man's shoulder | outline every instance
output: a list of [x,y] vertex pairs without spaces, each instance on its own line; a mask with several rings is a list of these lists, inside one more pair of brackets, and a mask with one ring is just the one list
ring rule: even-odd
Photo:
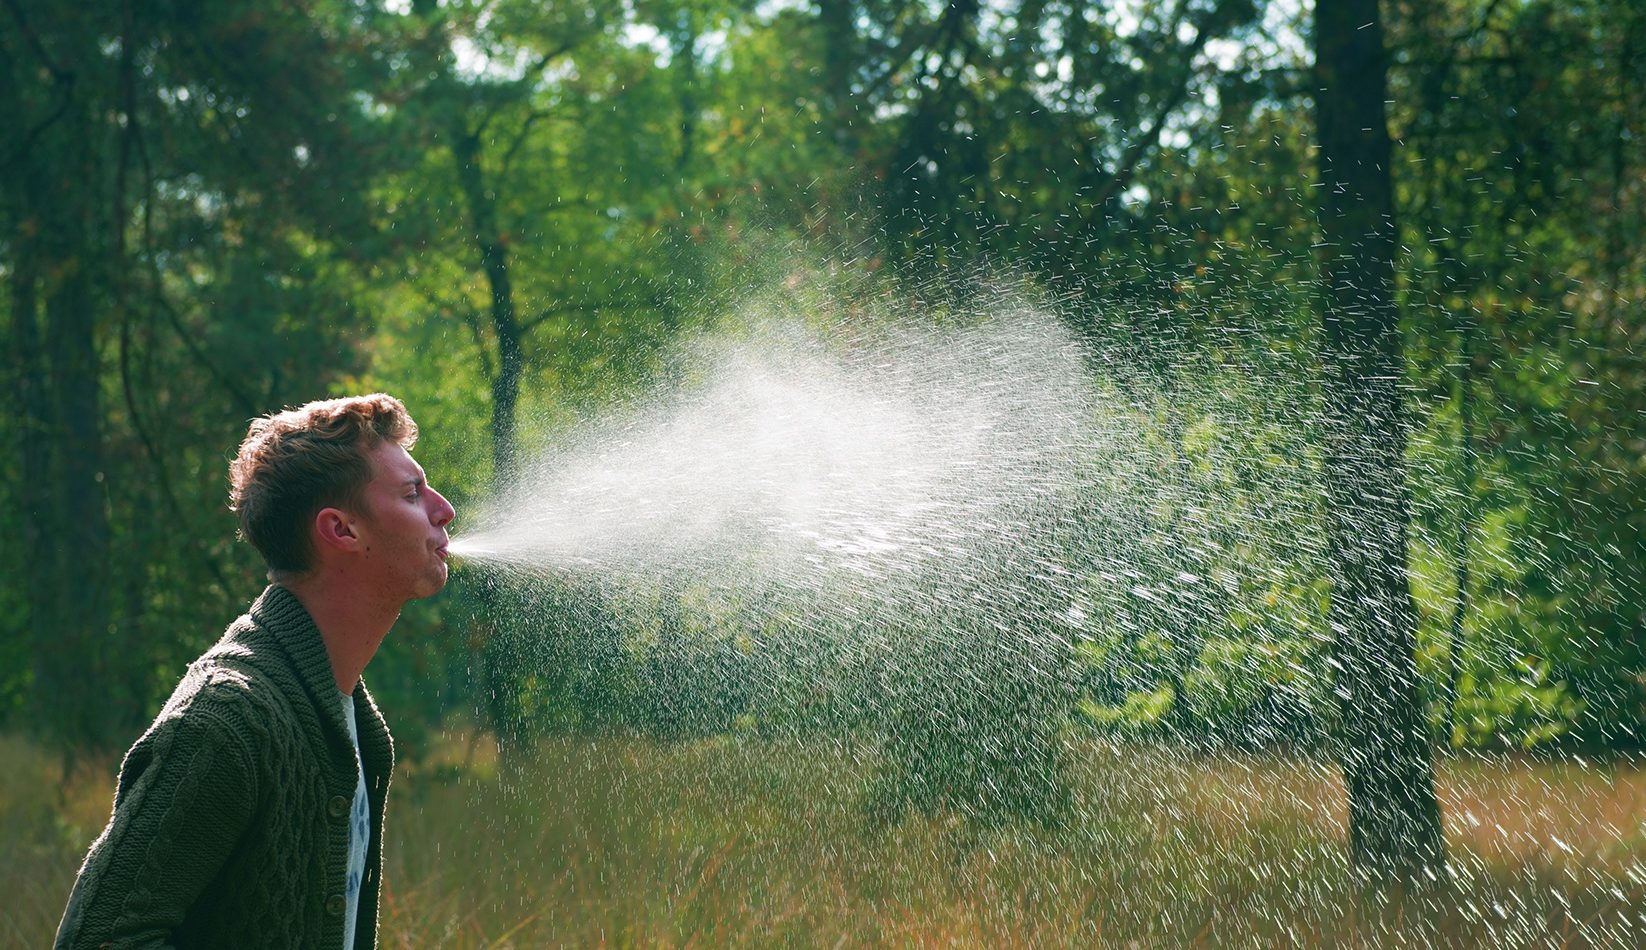
[[230,625],[220,640],[192,663],[163,709],[157,720],[192,714],[254,720],[264,720],[284,713],[302,686],[275,641],[248,615],[242,615]]

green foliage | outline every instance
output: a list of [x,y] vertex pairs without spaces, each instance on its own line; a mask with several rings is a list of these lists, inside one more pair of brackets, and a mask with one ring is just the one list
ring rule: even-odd
[[[1639,579],[1646,567],[1641,519],[1640,412],[1646,370],[1639,341],[1642,155],[1636,147],[1646,107],[1637,64],[1646,48],[1646,21],[1635,4],[1459,3],[1414,6],[1395,21],[1400,62],[1394,122],[1410,159],[1395,166],[1409,233],[1406,290],[1411,382],[1422,428],[1414,447],[1424,471],[1413,480],[1419,530],[1417,562],[1429,561],[1435,599],[1423,635],[1441,660],[1450,641],[1447,619],[1459,596],[1456,566],[1467,561],[1458,657],[1465,671],[1455,702],[1474,711],[1458,741],[1636,746],[1646,712]],[[1529,657],[1544,673],[1527,683],[1516,657]],[[1452,561],[1454,577],[1439,581],[1441,552]]]
[[[1045,622],[1070,631],[1071,694],[1018,683],[1041,719],[1012,721],[1009,668],[997,695],[948,694],[932,658],[864,655],[842,629],[796,640],[810,606],[790,600],[704,605],[698,591],[537,591],[527,606],[462,586],[409,610],[369,674],[417,747],[454,716],[521,733],[633,730],[680,739],[744,728],[775,735],[873,731],[887,670],[927,670],[899,688],[932,690],[971,718],[903,725],[905,778],[886,772],[889,799],[926,806],[1017,761],[991,744],[996,726],[1050,751],[1069,720],[1120,735],[1224,746],[1312,744],[1331,731],[1313,247],[1317,230],[1304,12],[1263,2],[750,3],[739,0],[587,2],[59,4],[20,0],[0,11],[0,284],[0,384],[13,411],[0,418],[0,498],[19,543],[0,545],[0,717],[54,732],[65,747],[120,746],[262,581],[224,506],[224,461],[252,415],[326,394],[382,388],[404,396],[424,429],[417,455],[465,518],[504,474],[590,417],[672,378],[681,342],[713,325],[734,334],[740,304],[870,322],[876,277],[988,266],[1034,277],[1078,324],[1109,406],[1136,442],[1093,479],[1140,501],[1125,519],[1064,543],[1068,552],[1126,545],[1131,576],[1088,557],[1074,610]],[[1646,15],[1632,3],[1448,0],[1391,7],[1392,110],[1413,525],[1409,559],[1425,697],[1437,737],[1457,746],[1635,746],[1646,733],[1646,431],[1645,292]],[[836,251],[795,267],[794,243]]]
[[3,488],[25,543],[7,546],[9,594],[27,604],[0,620],[0,640],[27,653],[27,688],[18,697],[36,725],[71,753],[99,745],[124,745],[174,683],[182,664],[209,642],[258,584],[251,557],[232,546],[232,523],[224,510],[223,459],[251,415],[316,394],[353,362],[352,345],[366,325],[346,247],[370,225],[360,195],[372,125],[350,94],[379,75],[340,34],[352,21],[343,5],[63,6],[24,2],[8,5],[0,43],[8,90],[0,199],[9,353],[3,373],[16,412],[4,421],[11,458]]

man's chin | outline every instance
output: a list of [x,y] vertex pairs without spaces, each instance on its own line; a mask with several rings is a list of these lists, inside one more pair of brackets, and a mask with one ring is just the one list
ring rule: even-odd
[[416,592],[414,599],[422,599],[431,597],[440,592],[447,584],[449,580],[449,570],[443,566],[438,576],[429,578]]

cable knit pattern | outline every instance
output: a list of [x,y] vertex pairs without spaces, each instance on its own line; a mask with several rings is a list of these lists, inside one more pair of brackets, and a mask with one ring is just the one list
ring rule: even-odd
[[[213,648],[193,664],[156,719],[127,754],[121,766],[112,816],[82,865],[57,936],[58,948],[139,947],[342,947],[350,812],[357,781],[355,756],[323,641],[306,610],[287,589],[271,585]],[[354,947],[375,947],[384,808],[393,762],[392,738],[363,681],[353,692],[372,830]]]

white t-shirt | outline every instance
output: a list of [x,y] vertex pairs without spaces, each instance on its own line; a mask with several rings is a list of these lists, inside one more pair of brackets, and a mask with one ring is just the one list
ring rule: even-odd
[[350,815],[350,832],[345,897],[346,903],[343,950],[352,950],[353,946],[370,833],[367,791],[360,757],[358,729],[353,698],[351,694],[340,692],[345,720],[354,746],[358,777]]

